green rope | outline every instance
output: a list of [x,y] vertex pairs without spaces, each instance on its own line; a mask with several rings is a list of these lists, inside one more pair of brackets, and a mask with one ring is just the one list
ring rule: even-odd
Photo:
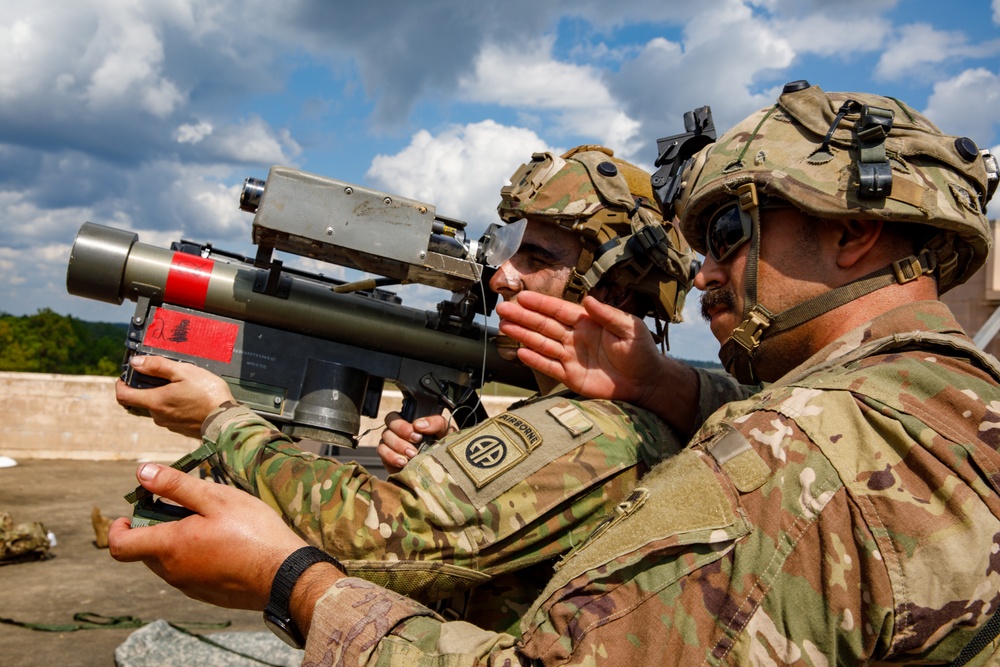
[[[75,623],[55,624],[29,623],[0,617],[0,623],[18,626],[37,631],[54,632],[68,632],[80,630],[101,629],[118,629],[139,628],[151,622],[130,615],[116,616],[107,616],[91,612],[77,612],[73,617]],[[217,629],[227,628],[232,623],[228,621],[214,623],[210,622],[186,621],[177,624],[188,627],[197,627]],[[173,623],[169,625],[176,627]]]
[[[18,626],[37,631],[52,632],[70,632],[80,630],[105,629],[128,629],[139,628],[152,622],[129,615],[117,616],[107,616],[91,612],[79,612],[73,615],[74,623],[54,624],[31,623],[0,617],[0,623]],[[190,630],[189,628],[221,629],[231,626],[231,620],[220,622],[202,622],[196,621],[166,622],[171,628],[211,646],[269,667],[282,667],[248,654],[243,653]]]
[[243,653],[214,641],[207,637],[190,631],[173,623],[167,623],[177,631],[195,638],[204,643],[228,652],[261,664],[270,667],[284,667],[281,665],[276,665],[251,655]]

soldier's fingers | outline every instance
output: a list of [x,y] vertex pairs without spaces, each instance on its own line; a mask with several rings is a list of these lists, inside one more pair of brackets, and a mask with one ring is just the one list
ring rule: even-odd
[[111,524],[108,531],[109,550],[112,557],[119,561],[128,562],[139,560],[139,556],[135,554],[134,550],[130,549],[131,543],[127,538],[130,530],[130,520],[124,517],[120,517]]
[[581,305],[571,303],[563,299],[529,291],[523,291],[518,294],[516,302],[503,302],[497,305],[498,313],[503,304],[509,304],[523,308],[527,311],[553,318],[561,323],[572,326],[587,312]]
[[377,453],[384,465],[387,471],[391,473],[397,472],[403,468],[407,463],[409,459],[382,442],[377,447]]
[[413,423],[413,427],[417,434],[424,434],[442,437],[448,434],[450,425],[448,419],[441,415],[437,414],[418,418]]
[[500,332],[519,342],[524,346],[543,356],[556,360],[562,359],[567,351],[565,345],[560,339],[556,339],[518,325],[502,321],[499,327]]
[[169,522],[153,526],[132,530],[128,519],[123,517],[115,520],[109,528],[108,537],[110,555],[116,560],[123,562],[145,561],[152,568],[152,561],[156,561],[165,548],[174,543],[175,526]]
[[584,298],[583,305],[592,320],[610,333],[619,338],[630,338],[635,330],[634,316],[588,296]]
[[[526,309],[514,310],[508,307],[501,310],[498,303],[497,312],[500,318],[501,332],[506,333],[503,326],[512,327],[519,327],[524,330],[533,332],[550,339],[563,342],[572,331],[572,325],[563,322],[551,316],[542,314]],[[574,318],[573,324],[578,322],[580,318]]]
[[382,432],[380,443],[396,454],[405,456],[411,458],[416,455],[417,451],[411,443],[395,434],[391,430],[387,429]]
[[142,391],[128,386],[123,380],[119,379],[115,385],[115,389],[116,399],[119,404],[128,407],[133,407],[137,405],[137,398],[139,395],[135,392]]
[[567,376],[565,367],[559,362],[547,356],[545,356],[528,347],[524,347],[517,350],[518,359],[527,366],[560,382],[566,379]]

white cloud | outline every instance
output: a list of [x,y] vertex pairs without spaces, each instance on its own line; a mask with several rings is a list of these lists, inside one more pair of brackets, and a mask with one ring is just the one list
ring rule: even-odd
[[591,137],[614,148],[626,158],[634,151],[639,123],[623,112],[623,103],[613,97],[602,77],[602,72],[594,67],[556,61],[552,56],[553,39],[548,37],[535,41],[530,48],[522,45],[506,49],[498,45],[486,45],[478,56],[473,73],[460,79],[459,95],[466,100],[481,104],[493,104],[525,110],[539,110],[555,112],[557,118],[546,132],[556,136],[579,135]]
[[26,281],[26,272],[22,270],[20,261],[21,253],[13,248],[0,247],[0,284],[15,286],[22,284]]
[[255,116],[233,124],[218,127],[204,140],[206,150],[211,150],[217,160],[264,164],[289,164],[300,154],[302,149],[287,130],[276,130],[259,117]]
[[964,70],[955,77],[941,81],[935,84],[924,113],[947,134],[969,136],[979,143],[984,144],[991,141],[998,121],[996,110],[1000,104],[1000,74],[981,68]]
[[134,104],[157,117],[165,117],[184,101],[184,96],[178,89],[174,82],[163,76],[162,68],[164,59],[163,44],[152,25],[129,16],[130,11],[114,15],[118,21],[98,32],[103,44],[111,48],[101,56],[100,63],[92,73],[86,91],[86,105],[93,110],[99,111],[123,104]]
[[786,38],[788,45],[796,55],[813,54],[845,60],[880,50],[892,28],[890,21],[875,15],[869,16],[863,21],[859,21],[856,14],[844,12],[838,3],[836,13],[832,15],[825,14],[820,11],[796,18],[777,18],[773,24],[773,29]]
[[211,123],[202,121],[196,124],[184,124],[178,127],[175,133],[175,137],[178,143],[186,143],[195,144],[200,142],[207,136],[211,134],[214,128]]
[[529,161],[532,153],[552,149],[532,131],[503,125],[488,120],[464,126],[454,126],[434,136],[424,129],[413,136],[408,146],[394,155],[379,155],[374,158],[366,176],[375,186],[389,192],[435,205],[439,215],[461,219],[470,223],[470,236],[475,237],[482,233],[487,225],[497,221],[496,211],[500,189],[521,163]]
[[61,235],[68,239],[66,230],[78,228],[81,223],[91,218],[94,213],[92,208],[80,206],[72,206],[60,208],[40,207],[23,193],[3,190],[0,194],[0,211],[4,220],[4,229],[3,236],[7,238],[20,239],[20,244],[31,245]]
[[894,79],[906,76],[927,77],[927,65],[935,65],[952,59],[964,57],[987,57],[1000,50],[1000,44],[996,40],[977,45],[970,45],[964,32],[939,30],[926,23],[915,23],[900,27],[895,36],[881,56],[875,70],[878,77],[886,79]]
[[730,2],[712,15],[702,14],[686,25],[684,41],[679,44],[660,37],[650,40],[637,58],[624,64],[611,80],[614,97],[627,102],[629,115],[642,121],[647,153],[652,155],[652,139],[683,131],[682,117],[685,112],[707,104],[711,106],[717,129],[722,131],[758,108],[773,102],[777,91],[758,91],[756,82],[769,72],[784,70],[793,63],[796,53],[785,36],[777,32],[740,3]]
[[993,20],[994,23],[1000,24],[1000,0],[992,0]]

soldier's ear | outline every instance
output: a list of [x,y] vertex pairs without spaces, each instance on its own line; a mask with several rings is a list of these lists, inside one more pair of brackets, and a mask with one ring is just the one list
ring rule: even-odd
[[837,242],[836,252],[837,266],[843,269],[850,269],[864,263],[864,260],[872,256],[883,230],[883,222],[879,220],[866,220],[849,219],[829,221],[834,228]]

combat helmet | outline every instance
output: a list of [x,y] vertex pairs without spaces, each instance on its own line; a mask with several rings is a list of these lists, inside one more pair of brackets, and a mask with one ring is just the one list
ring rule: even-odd
[[648,315],[667,322],[680,321],[683,302],[697,269],[696,257],[673,224],[665,224],[652,192],[649,173],[615,156],[612,150],[602,146],[582,145],[560,156],[550,152],[534,153],[530,162],[521,165],[510,178],[510,184],[502,188],[498,212],[502,220],[509,223],[528,218],[556,225],[575,233],[582,239],[583,249],[562,298],[577,303],[602,280],[648,296],[648,311],[638,316]]
[[[801,80],[787,84],[776,104],[751,115],[693,157],[684,171],[677,206],[683,235],[698,252],[707,252],[706,228],[713,213],[734,202],[752,226],[743,321],[719,353],[728,370],[744,382],[756,382],[751,365],[761,339],[789,329],[872,291],[927,274],[935,275],[941,293],[967,280],[985,261],[992,241],[985,209],[998,183],[997,159],[968,138],[945,135],[925,117],[896,99],[861,93],[828,93]],[[775,315],[756,299],[761,207],[771,200],[789,203],[806,214],[821,219],[874,219],[914,226],[914,239],[922,239],[914,255],[872,274]]]

